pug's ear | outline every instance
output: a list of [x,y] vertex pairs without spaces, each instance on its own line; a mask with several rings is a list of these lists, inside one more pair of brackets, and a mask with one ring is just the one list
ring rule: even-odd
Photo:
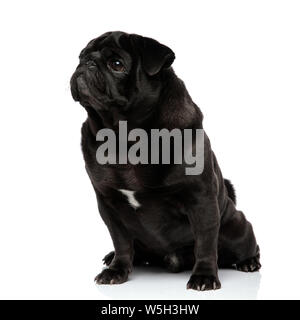
[[170,67],[175,59],[175,55],[173,51],[168,47],[164,45],[153,39],[145,37],[133,35],[135,44],[137,44],[141,55],[143,69],[147,72],[148,75],[152,76],[158,73],[161,69]]

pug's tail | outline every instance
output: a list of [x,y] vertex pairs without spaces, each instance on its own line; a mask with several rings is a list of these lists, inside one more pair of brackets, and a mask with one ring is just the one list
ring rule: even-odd
[[233,185],[230,180],[226,179],[224,179],[224,183],[226,187],[229,198],[234,202],[235,205],[236,203],[236,193]]

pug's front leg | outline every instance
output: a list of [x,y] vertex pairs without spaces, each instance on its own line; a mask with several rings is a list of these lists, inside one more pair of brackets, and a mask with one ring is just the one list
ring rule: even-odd
[[108,268],[104,269],[101,273],[96,276],[95,281],[98,284],[120,284],[126,282],[129,274],[132,270],[133,260],[134,253],[133,246],[133,241],[131,237],[126,230],[122,224],[118,219],[118,215],[116,211],[111,207],[105,203],[105,200],[100,198],[99,194],[96,191],[100,214],[102,218],[106,224],[110,233],[113,243],[115,251],[114,256]]
[[206,197],[202,197],[188,214],[188,216],[195,241],[194,248],[195,262],[191,276],[187,284],[187,289],[192,289],[202,291],[219,289],[221,286],[218,276],[217,257],[218,236],[220,223],[220,217],[218,204],[216,199],[213,197],[209,199]]

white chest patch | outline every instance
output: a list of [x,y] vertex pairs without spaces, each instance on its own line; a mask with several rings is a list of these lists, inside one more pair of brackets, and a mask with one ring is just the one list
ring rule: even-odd
[[127,198],[128,201],[131,206],[135,209],[139,208],[141,206],[139,202],[136,199],[134,195],[135,193],[135,191],[128,190],[124,189],[119,189],[120,192],[124,194]]

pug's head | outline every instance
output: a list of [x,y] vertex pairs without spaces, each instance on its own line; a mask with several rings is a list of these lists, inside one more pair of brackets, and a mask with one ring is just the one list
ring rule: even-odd
[[[123,114],[137,112],[138,109],[145,108],[144,112],[147,113],[147,108],[156,103],[164,84],[164,76],[165,72],[171,65],[175,58],[173,51],[169,48],[152,39],[133,34],[129,34],[122,32],[109,32],[89,42],[87,46],[82,50],[79,57],[80,62],[71,79],[71,90],[74,100],[80,102],[85,108],[92,108],[97,111],[109,112],[111,108],[118,108],[119,112]],[[141,113],[141,109],[137,113]]]

